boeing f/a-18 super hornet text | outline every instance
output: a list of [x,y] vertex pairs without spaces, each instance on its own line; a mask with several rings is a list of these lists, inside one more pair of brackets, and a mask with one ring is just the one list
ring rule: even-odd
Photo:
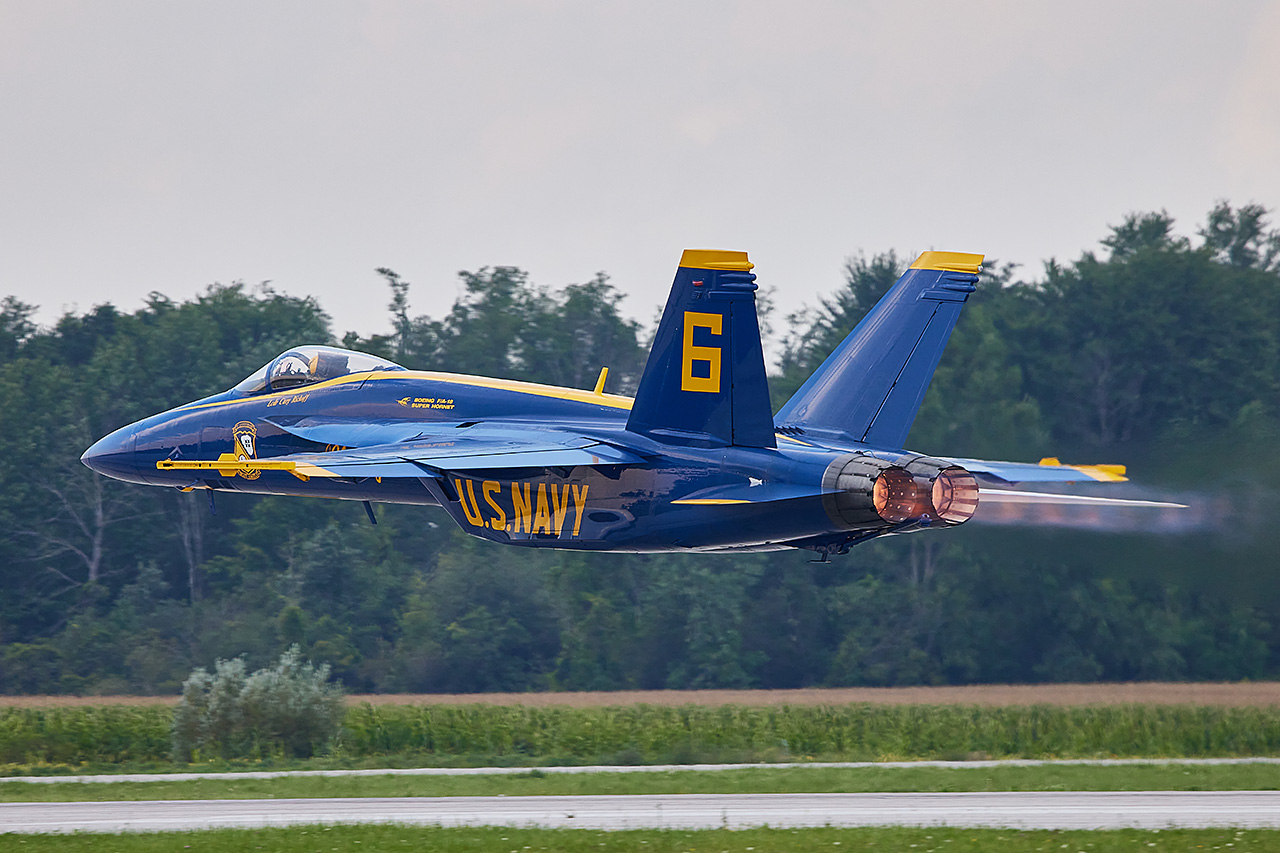
[[370,355],[320,346],[300,346],[282,354],[234,388],[122,428],[98,441],[82,458],[94,471],[131,482],[173,487],[362,500],[373,521],[372,501],[442,506],[468,534],[522,546],[633,552],[680,551],[735,552],[803,548],[827,557],[873,537],[961,525],[986,501],[1159,505],[1151,502],[1014,491],[1010,484],[1124,480],[1124,467],[1000,462],[930,457],[902,447],[960,312],[978,280],[982,255],[926,251],[786,404],[772,416],[756,311],[753,265],[742,251],[690,250],[684,253],[634,400],[603,392],[606,370],[592,391],[492,378],[411,370]]

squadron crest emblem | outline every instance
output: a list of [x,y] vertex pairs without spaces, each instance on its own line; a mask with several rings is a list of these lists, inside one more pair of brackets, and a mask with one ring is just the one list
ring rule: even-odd
[[[233,428],[233,438],[235,446],[235,454],[238,461],[243,462],[256,459],[256,428],[250,421],[239,421]],[[237,470],[239,475],[247,479],[255,479],[261,476],[261,471],[253,468],[241,468]]]

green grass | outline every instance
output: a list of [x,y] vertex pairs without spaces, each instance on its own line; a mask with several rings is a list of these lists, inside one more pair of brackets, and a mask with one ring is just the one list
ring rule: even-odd
[[106,835],[4,835],[7,851],[66,853],[106,851],[125,853],[166,853],[184,851],[312,853],[429,850],[444,853],[555,851],[562,853],[599,853],[603,851],[634,851],[638,853],[674,853],[688,851],[779,853],[826,851],[906,851],[910,853],[955,853],[959,851],[1106,853],[1163,853],[1167,851],[1280,851],[1280,830],[1034,831],[891,828],[778,830],[770,829],[681,831],[661,830],[600,831],[491,828],[437,828],[369,825],[353,826]]
[[[977,756],[1038,758],[1093,757],[1188,757],[1280,755],[1280,708],[1231,708],[1196,706],[881,706],[854,704],[838,706],[722,707],[662,707],[642,705],[600,708],[471,705],[359,706],[347,711],[342,736],[328,749],[328,765],[456,766],[566,764],[616,764],[815,760],[953,759]],[[22,767],[171,768],[168,733],[173,710],[168,707],[101,706],[0,709],[0,772],[21,772]],[[263,761],[280,765],[279,756],[262,756]]]
[[415,776],[297,777],[263,780],[197,780],[136,783],[0,783],[0,802],[24,802],[141,800],[366,797],[706,793],[945,792],[975,791],[1280,790],[1280,767],[1272,765],[1166,766],[1069,766],[978,768],[766,768],[742,770],[572,774],[542,773],[536,770],[521,774],[450,777]]

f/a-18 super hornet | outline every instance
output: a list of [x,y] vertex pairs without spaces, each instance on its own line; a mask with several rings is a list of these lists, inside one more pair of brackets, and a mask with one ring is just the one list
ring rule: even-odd
[[906,438],[961,310],[978,282],[981,254],[924,252],[776,415],[772,414],[756,311],[753,265],[742,251],[687,250],[683,256],[634,399],[604,392],[605,370],[592,391],[501,379],[409,369],[371,355],[319,345],[289,349],[231,389],[131,424],[101,439],[82,456],[85,464],[100,473],[131,482],[176,488],[335,498],[362,502],[374,521],[373,502],[439,505],[469,534],[508,545],[630,552],[689,551],[730,553],[805,548],[825,558],[871,538],[964,524],[984,501],[1160,505],[1150,502],[1013,490],[1011,485],[1125,480],[1123,466],[1006,462],[931,456],[903,448]]

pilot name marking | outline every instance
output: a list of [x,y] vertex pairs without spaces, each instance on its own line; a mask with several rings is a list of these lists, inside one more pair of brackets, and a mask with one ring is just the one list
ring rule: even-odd
[[[553,536],[557,538],[575,538],[579,536],[589,488],[587,484],[513,482],[505,484],[495,480],[477,481],[455,477],[453,481],[466,521],[473,527],[518,534]],[[571,525],[568,519],[573,509]]]
[[282,397],[270,399],[265,406],[270,407],[288,405],[297,402],[305,402],[310,394],[304,393],[291,396]]

